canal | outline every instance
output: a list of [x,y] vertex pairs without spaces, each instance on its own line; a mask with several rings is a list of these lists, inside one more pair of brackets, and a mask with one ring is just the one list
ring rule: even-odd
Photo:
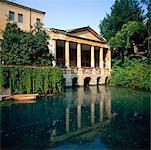
[[82,87],[74,89],[69,88],[60,96],[46,96],[37,98],[36,101],[20,102],[10,101],[0,102],[1,120],[1,126],[0,130],[1,136],[1,149],[52,149],[56,150],[61,149],[99,149],[103,150],[112,149],[150,149],[150,93],[130,89],[110,87],[100,86],[91,86],[84,88]]

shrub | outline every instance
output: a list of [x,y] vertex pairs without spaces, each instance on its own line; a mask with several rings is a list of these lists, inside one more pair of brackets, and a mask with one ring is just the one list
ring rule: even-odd
[[133,61],[127,60],[125,64],[122,67],[118,66],[113,66],[110,79],[110,84],[112,84],[120,86],[129,87],[133,87],[135,88],[149,90],[150,88],[150,76],[151,72],[150,69],[150,65],[140,63],[139,61],[135,60]]
[[9,88],[12,94],[16,92],[16,91],[20,93],[25,93],[23,92],[30,93],[49,94],[52,93],[61,93],[63,89],[62,88],[63,76],[59,68],[57,67],[40,67],[22,66],[0,66],[0,87],[1,91],[0,92],[2,92],[2,89]]

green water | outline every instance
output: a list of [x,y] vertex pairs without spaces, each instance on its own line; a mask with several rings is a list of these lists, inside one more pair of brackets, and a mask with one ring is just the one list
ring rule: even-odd
[[149,149],[150,145],[150,93],[148,92],[137,91],[129,89],[99,86],[99,87],[92,86],[92,87],[72,89],[67,89],[63,95],[50,97],[49,96],[37,98],[37,101],[23,102],[18,102],[12,101],[0,102],[1,116],[1,148],[4,149],[79,149]]

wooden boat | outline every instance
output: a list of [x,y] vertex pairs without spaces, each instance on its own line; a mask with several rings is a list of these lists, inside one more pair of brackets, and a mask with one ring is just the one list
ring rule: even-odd
[[15,100],[22,101],[32,100],[36,99],[36,97],[40,94],[15,94],[17,95],[10,96],[10,98]]

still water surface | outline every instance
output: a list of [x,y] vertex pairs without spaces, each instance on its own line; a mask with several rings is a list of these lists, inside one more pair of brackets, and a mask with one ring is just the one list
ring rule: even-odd
[[76,89],[66,89],[65,93],[61,96],[53,96],[39,97],[36,101],[24,102],[19,102],[9,101],[0,103],[1,115],[1,149],[52,149],[56,150],[61,149],[99,149],[103,150],[110,149],[149,149],[150,145],[150,93],[148,92],[134,91],[136,90],[99,86],[100,87],[93,86],[85,88],[81,87]]

